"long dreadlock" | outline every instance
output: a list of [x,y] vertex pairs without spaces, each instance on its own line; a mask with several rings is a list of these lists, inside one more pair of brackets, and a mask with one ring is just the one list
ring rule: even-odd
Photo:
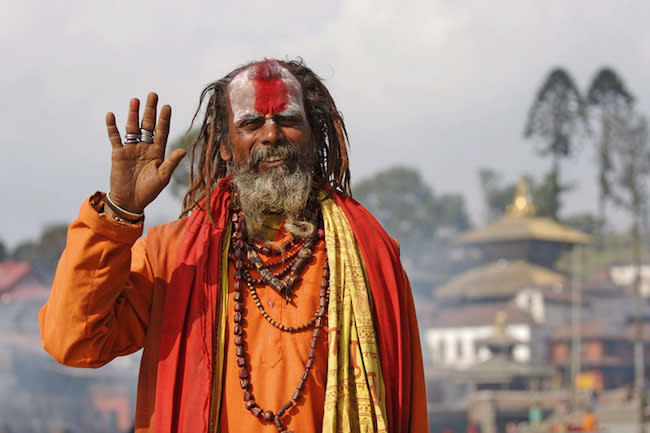
[[[329,92],[319,77],[299,59],[289,61],[265,60],[261,62],[277,62],[291,72],[301,84],[305,109],[314,139],[315,160],[313,169],[316,180],[347,194],[351,194],[349,163],[347,150],[349,145],[347,133],[342,116],[338,110]],[[208,85],[201,93],[199,105],[192,121],[193,125],[206,98],[208,99],[205,115],[196,138],[189,146],[190,185],[184,197],[181,216],[185,216],[205,198],[206,203],[210,203],[211,193],[218,180],[226,176],[228,172],[228,163],[221,158],[219,147],[221,143],[229,146],[227,110],[226,104],[228,87],[231,82],[239,73],[260,62],[252,62],[234,70],[222,78]]]

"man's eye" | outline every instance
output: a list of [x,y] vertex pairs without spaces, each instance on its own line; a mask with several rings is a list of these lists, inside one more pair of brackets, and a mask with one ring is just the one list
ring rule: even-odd
[[301,118],[296,116],[278,116],[275,121],[280,125],[283,126],[293,126],[298,124],[301,122]]
[[242,121],[240,124],[240,128],[249,129],[253,129],[258,127],[262,124],[260,119],[249,119]]

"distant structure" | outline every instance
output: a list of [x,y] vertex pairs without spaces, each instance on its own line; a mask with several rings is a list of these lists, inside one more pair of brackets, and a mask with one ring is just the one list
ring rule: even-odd
[[480,349],[484,348],[489,351],[488,359],[474,364],[468,368],[457,374],[456,381],[469,384],[474,391],[493,390],[540,390],[544,388],[546,383],[551,377],[552,371],[548,368],[532,366],[528,363],[516,361],[514,357],[514,348],[522,342],[509,334],[506,330],[507,313],[503,312],[498,312],[495,319],[495,323],[492,333],[486,337],[477,340],[477,345]]
[[521,179],[512,202],[507,208],[504,217],[483,227],[461,234],[456,241],[460,246],[477,250],[479,265],[460,274],[433,290],[438,309],[425,335],[433,365],[452,367],[462,370],[489,359],[490,351],[479,343],[491,334],[494,319],[500,312],[506,314],[508,323],[503,323],[503,330],[518,340],[512,344],[513,360],[539,366],[545,361],[547,352],[546,343],[551,327],[567,320],[570,315],[570,297],[567,293],[567,278],[555,268],[561,253],[571,250],[575,245],[590,243],[591,236],[546,218],[537,216],[526,181]]
[[41,347],[37,313],[48,298],[50,290],[28,262],[5,261],[0,263],[0,432],[4,427],[8,431],[62,431],[125,432],[131,427],[133,415],[133,393],[137,375],[137,361],[125,357],[109,366],[103,367],[99,372],[65,367],[53,360]]

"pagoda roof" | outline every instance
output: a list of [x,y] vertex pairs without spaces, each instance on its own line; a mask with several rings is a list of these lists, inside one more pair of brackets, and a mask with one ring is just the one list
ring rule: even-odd
[[591,242],[591,236],[547,218],[531,216],[506,216],[483,227],[463,233],[455,240],[460,245],[471,245],[531,240],[536,240],[572,244],[586,244]]
[[519,290],[524,288],[550,285],[565,282],[564,276],[547,268],[533,264],[524,260],[508,261],[504,259],[465,271],[434,290],[436,297],[441,300],[473,300],[491,298],[505,298],[515,295]]
[[457,243],[464,245],[495,243],[530,240],[537,240],[570,244],[585,244],[591,242],[591,236],[547,218],[536,216],[536,208],[533,203],[526,178],[522,178],[517,187],[512,203],[507,206],[504,217],[481,228],[466,232],[457,238]]

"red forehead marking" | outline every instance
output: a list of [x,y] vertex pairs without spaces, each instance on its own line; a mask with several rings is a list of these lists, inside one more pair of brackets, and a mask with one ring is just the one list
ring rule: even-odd
[[288,105],[289,101],[288,91],[285,82],[280,78],[272,78],[268,79],[253,79],[253,83],[255,88],[255,110],[259,113],[263,115],[280,113],[285,110]]

